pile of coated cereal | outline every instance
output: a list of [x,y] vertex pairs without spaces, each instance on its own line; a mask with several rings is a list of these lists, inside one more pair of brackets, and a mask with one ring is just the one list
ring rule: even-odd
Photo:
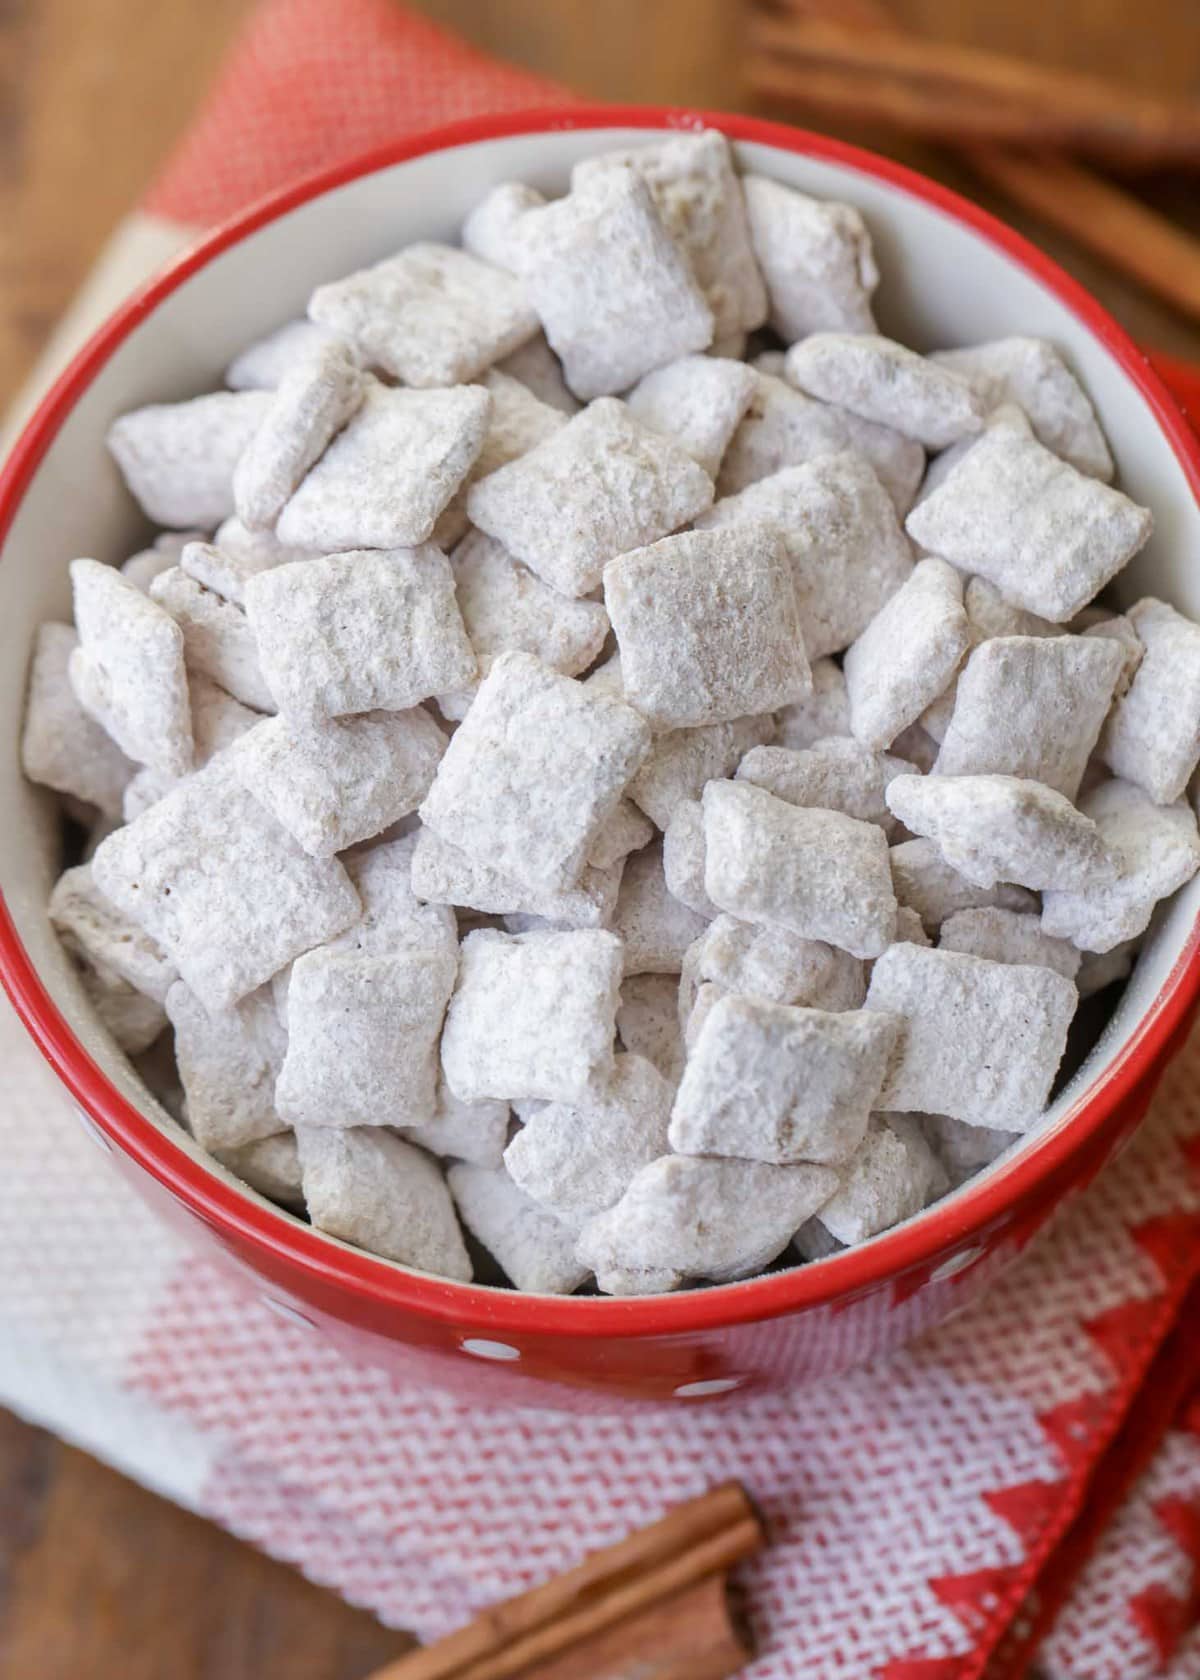
[[1109,484],[1114,464],[1088,398],[1052,344],[1021,336],[925,356],[875,334],[871,240],[858,212],[734,170],[726,141],[709,131],[586,160],[555,202],[518,183],[496,187],[465,222],[461,249],[426,242],[315,291],[308,312],[237,357],[220,392],[127,413],[111,427],[110,450],[134,498],[164,534],[121,566],[73,560],[74,625],[44,624],[34,653],[22,758],[90,837],[54,889],[48,912],[103,1025],[203,1148],[248,1184],[327,1232],[416,1269],[540,1292],[655,1293],[825,1256],[907,1219],[996,1157],[1045,1110],[1079,999],[1125,977],[1155,907],[1200,867],[1197,822],[1185,793],[1200,755],[1200,628],[1154,598],[1121,612],[1091,603],[1150,536],[1151,515]]

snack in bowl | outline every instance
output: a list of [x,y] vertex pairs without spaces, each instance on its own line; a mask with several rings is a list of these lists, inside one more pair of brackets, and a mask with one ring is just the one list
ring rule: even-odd
[[237,358],[229,392],[138,410],[113,426],[113,453],[149,517],[188,531],[129,572],[76,561],[76,625],[43,628],[26,714],[26,771],[112,823],[57,891],[56,917],[108,1029],[136,1056],[171,1018],[187,1125],[218,1158],[322,1229],[407,1265],[464,1280],[471,1264],[460,1223],[518,1289],[639,1293],[730,1280],[874,1236],[924,1207],[1037,1123],[1058,1074],[1087,961],[1127,948],[1200,862],[1187,785],[1200,752],[1195,713],[1169,697],[1192,682],[1200,630],[1157,600],[1122,614],[1089,605],[1149,536],[1152,515],[1106,482],[1111,464],[1087,397],[1052,345],[929,359],[871,330],[876,268],[862,217],[772,182],[744,196],[721,136],[709,133],[589,161],[562,200],[508,191],[505,215],[477,216],[471,255],[426,243],[316,292],[311,331],[294,324]]

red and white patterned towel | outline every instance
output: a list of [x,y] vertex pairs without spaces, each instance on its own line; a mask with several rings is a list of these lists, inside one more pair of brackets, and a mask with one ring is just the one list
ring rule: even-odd
[[[0,1401],[75,1440],[147,1484],[218,1521],[395,1624],[432,1637],[726,1476],[741,1476],[768,1514],[774,1544],[746,1573],[747,1603],[761,1646],[751,1680],[1017,1680],[1033,1658],[1046,1680],[1200,1679],[1200,1042],[1176,1062],[1138,1139],[981,1301],[898,1355],[794,1395],[614,1418],[464,1409],[451,1398],[346,1365],[314,1332],[279,1318],[194,1259],[131,1197],[0,1004],[0,1061],[8,1076],[0,1123]],[[267,0],[252,18],[210,102],[56,339],[50,357],[193,232],[300,171],[377,142],[473,112],[545,104],[562,90],[484,58],[384,0]]]

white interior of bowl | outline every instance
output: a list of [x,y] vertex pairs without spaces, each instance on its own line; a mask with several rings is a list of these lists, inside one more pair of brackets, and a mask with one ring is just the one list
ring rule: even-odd
[[[414,159],[328,192],[250,235],[183,283],[119,345],[71,413],[38,470],[0,552],[0,725],[9,744],[0,764],[0,881],[17,929],[55,1000],[91,1055],[124,1094],[205,1164],[213,1164],[158,1110],[94,1019],[44,914],[46,897],[58,863],[51,803],[22,780],[17,745],[29,648],[38,622],[70,616],[67,562],[80,554],[117,562],[139,546],[146,530],[106,453],[103,437],[112,418],[145,402],[183,398],[219,386],[222,370],[237,350],[303,309],[312,288],[417,238],[454,239],[464,215],[492,184],[515,177],[553,194],[563,191],[574,160],[606,148],[654,139],[658,130],[610,129],[543,133],[482,142]],[[1111,354],[1049,289],[979,234],[919,198],[851,168],[756,143],[737,146],[741,164],[814,194],[851,201],[863,212],[872,233],[884,281],[878,298],[881,328],[921,349],[960,344],[1016,332],[1046,336],[1065,352],[1094,400],[1112,444],[1123,489],[1155,511],[1156,535],[1119,582],[1123,600],[1153,592],[1200,619],[1200,510],[1148,404]],[[1100,1041],[1037,1131],[1057,1126],[1088,1086],[1101,1079],[1170,973],[1200,909],[1200,877],[1161,911],[1133,978]]]

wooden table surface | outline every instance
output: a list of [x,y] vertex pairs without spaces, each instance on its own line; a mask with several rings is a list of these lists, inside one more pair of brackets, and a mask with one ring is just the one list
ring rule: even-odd
[[[0,1411],[0,1680],[350,1680],[402,1649],[405,1640],[207,1524],[179,1511],[86,1457]],[[6,0],[0,10],[0,408],[8,402],[115,221],[133,203],[192,111],[248,6],[237,0]],[[419,8],[487,48],[601,98],[749,109],[737,83],[738,0],[434,0],[421,0]],[[1137,85],[1193,95],[1200,91],[1200,14],[1176,0],[1006,0],[892,0],[896,18],[927,32],[1120,76]],[[980,187],[954,161],[925,148],[842,128],[842,132],[917,163],[1007,215],[1088,284],[1144,343],[1200,358],[1200,331]],[[1200,232],[1200,199],[1193,182],[1161,178],[1137,184],[1144,196]]]

